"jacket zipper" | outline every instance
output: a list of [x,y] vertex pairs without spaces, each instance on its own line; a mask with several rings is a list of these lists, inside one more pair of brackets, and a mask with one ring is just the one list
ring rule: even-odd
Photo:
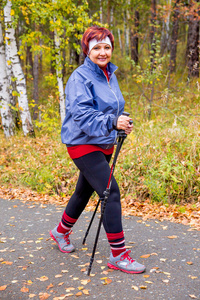
[[[104,75],[106,78],[108,85],[110,89],[114,95],[117,101],[118,105],[117,117],[119,114],[119,101],[115,93],[111,87],[111,86],[105,74]],[[110,80],[112,76],[113,75],[111,75]]]
[[[119,115],[119,101],[115,93],[112,89],[108,80],[105,74],[104,73],[103,71],[103,73],[104,75],[107,81],[109,87],[112,92],[117,100],[118,105],[118,109],[117,116]],[[118,143],[117,142],[117,136],[115,136],[115,139],[114,144]],[[112,73],[110,78],[111,80],[112,75]]]

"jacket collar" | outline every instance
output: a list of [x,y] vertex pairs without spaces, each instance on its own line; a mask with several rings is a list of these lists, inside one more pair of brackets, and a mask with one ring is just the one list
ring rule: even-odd
[[[103,71],[102,70],[98,65],[91,61],[89,57],[88,56],[85,58],[84,65],[86,65],[88,67],[93,71],[100,75],[103,75]],[[119,68],[112,63],[110,61],[107,65],[107,70],[110,75],[111,75]]]

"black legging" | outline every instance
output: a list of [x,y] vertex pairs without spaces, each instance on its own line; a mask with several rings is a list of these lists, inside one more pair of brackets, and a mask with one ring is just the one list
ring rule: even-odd
[[[96,191],[99,197],[103,198],[103,193],[106,189],[108,182],[110,174],[110,168],[109,163],[112,155],[106,155],[100,151],[96,151],[83,156],[79,158],[73,160],[76,165],[80,171],[80,173],[74,194],[73,194],[68,203],[65,210],[66,214],[72,218],[77,219],[80,215],[84,209],[88,202],[93,192]],[[110,195],[107,202],[106,207],[104,214],[103,223],[106,233],[118,233],[122,231],[121,209],[120,194],[119,188],[115,178],[113,178],[111,188]]]

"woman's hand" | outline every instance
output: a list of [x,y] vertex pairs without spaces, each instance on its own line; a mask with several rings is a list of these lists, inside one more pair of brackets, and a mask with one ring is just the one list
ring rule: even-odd
[[123,115],[119,116],[119,117],[117,121],[117,126],[115,127],[119,130],[121,129],[125,131],[126,134],[130,134],[133,128],[133,124],[128,123],[132,120],[132,119],[126,116]]

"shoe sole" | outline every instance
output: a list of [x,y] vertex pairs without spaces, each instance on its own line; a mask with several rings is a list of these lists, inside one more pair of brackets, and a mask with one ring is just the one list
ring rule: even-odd
[[56,242],[58,246],[60,251],[64,253],[70,253],[75,251],[75,248],[71,249],[73,250],[67,251],[61,249],[59,244],[53,235],[51,231],[50,230],[50,235],[52,239]]
[[139,274],[144,272],[145,270],[146,269],[139,271],[130,271],[119,268],[109,263],[107,263],[107,266],[112,269],[117,270],[119,270],[126,273],[133,274]]

